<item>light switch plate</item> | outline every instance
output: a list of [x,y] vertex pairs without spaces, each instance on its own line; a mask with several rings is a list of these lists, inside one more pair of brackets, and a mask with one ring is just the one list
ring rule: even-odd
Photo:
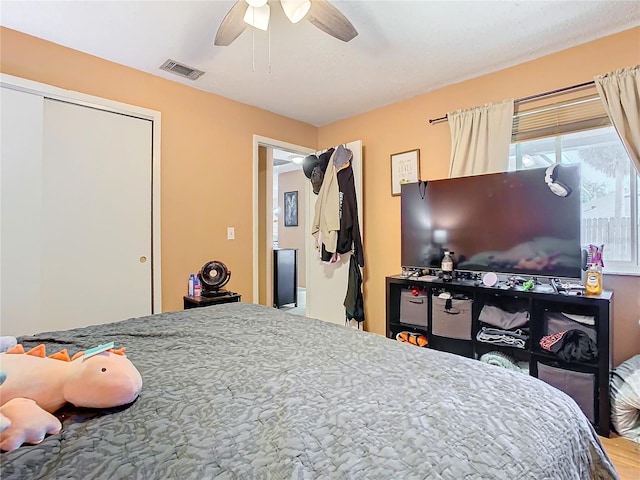
[[232,240],[235,239],[235,228],[233,227],[227,227],[227,238],[228,240]]

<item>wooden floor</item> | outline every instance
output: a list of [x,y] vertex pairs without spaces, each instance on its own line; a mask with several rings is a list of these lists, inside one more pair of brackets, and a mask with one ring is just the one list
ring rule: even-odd
[[640,445],[627,439],[612,434],[611,438],[599,437],[621,480],[636,480],[640,479]]

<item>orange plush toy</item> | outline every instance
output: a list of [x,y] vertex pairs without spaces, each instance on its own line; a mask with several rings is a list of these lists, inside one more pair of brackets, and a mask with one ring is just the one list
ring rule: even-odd
[[0,420],[9,426],[0,432],[0,450],[7,451],[16,449],[25,443],[35,444],[41,442],[47,434],[57,434],[62,426],[58,419],[52,414],[67,403],[80,407],[97,408],[109,408],[131,403],[138,397],[142,386],[142,379],[139,372],[123,353],[125,349],[113,350],[113,342],[84,352],[80,352],[70,358],[66,350],[47,357],[44,344],[25,352],[21,344],[0,355],[0,370],[6,374],[6,380],[0,387]]
[[396,340],[403,343],[409,343],[409,344],[421,347],[427,347],[428,343],[427,338],[423,335],[411,332],[404,331],[400,332],[396,335]]

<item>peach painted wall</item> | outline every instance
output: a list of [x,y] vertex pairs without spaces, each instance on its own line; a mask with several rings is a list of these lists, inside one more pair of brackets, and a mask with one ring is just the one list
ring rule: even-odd
[[[252,299],[252,256],[253,134],[313,147],[318,143],[316,127],[104,60],[2,27],[0,31],[0,72],[92,95],[160,111],[162,115],[161,162],[162,279],[163,311],[181,310],[189,273],[198,270],[206,261],[214,259],[223,261],[233,273],[227,288],[242,293],[244,302]],[[236,240],[226,240],[227,226],[234,226]]]
[[[163,310],[179,310],[189,273],[211,259],[223,260],[233,272],[229,288],[241,293],[246,302],[252,298],[251,232],[253,224],[248,199],[252,197],[252,135],[256,134],[319,149],[353,140],[362,140],[364,156],[364,234],[367,266],[363,269],[367,329],[380,334],[385,332],[384,277],[400,271],[400,199],[390,195],[390,154],[416,148],[421,150],[421,178],[426,179],[446,178],[449,170],[450,138],[447,124],[428,125],[428,120],[457,109],[526,96],[590,80],[595,75],[638,63],[640,56],[640,27],[554,54],[318,128],[110,62],[4,28],[0,28],[0,71],[13,75],[162,112],[162,254]],[[605,278],[605,288],[616,288],[614,343],[616,364],[640,351],[639,306],[640,277],[612,276]],[[226,239],[226,226],[236,226],[236,239],[230,243]],[[229,207],[228,198],[243,198],[242,207]],[[218,180],[223,180],[216,189],[210,188]]]
[[[305,176],[302,169],[284,173],[278,175],[278,204],[281,213],[278,218],[278,244],[280,248],[298,248],[298,286],[304,288],[306,284],[305,280],[306,276],[305,261],[305,215],[306,211],[305,206],[306,202],[305,193],[306,185],[309,180]],[[298,191],[298,227],[284,227],[284,192]]]
[[[511,98],[519,98],[592,80],[595,75],[637,64],[640,60],[640,27],[451,86],[321,127],[319,131],[319,149],[347,141],[363,140],[364,151],[364,230],[366,266],[363,270],[367,330],[385,335],[385,276],[396,274],[400,272],[400,197],[392,197],[390,191],[390,154],[420,148],[421,179],[448,178],[450,159],[450,134],[447,122],[431,125],[427,121],[461,108],[468,108]],[[640,351],[640,307],[638,300],[640,289],[640,277],[618,276],[605,278],[605,286],[618,287],[614,303],[614,352],[616,364]]]

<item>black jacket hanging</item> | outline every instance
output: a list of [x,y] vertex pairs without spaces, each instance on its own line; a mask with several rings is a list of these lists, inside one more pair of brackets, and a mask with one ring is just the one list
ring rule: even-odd
[[362,284],[362,277],[360,268],[356,260],[352,254],[350,260],[347,292],[345,298],[344,302],[346,317],[347,320],[354,320],[360,323],[365,320],[363,301]]
[[349,166],[338,171],[337,177],[340,194],[340,228],[337,241],[336,252],[342,254],[349,252],[353,249],[353,255],[355,256],[359,266],[364,267],[364,256],[358,218],[358,207],[355,186],[354,174],[351,164]]

